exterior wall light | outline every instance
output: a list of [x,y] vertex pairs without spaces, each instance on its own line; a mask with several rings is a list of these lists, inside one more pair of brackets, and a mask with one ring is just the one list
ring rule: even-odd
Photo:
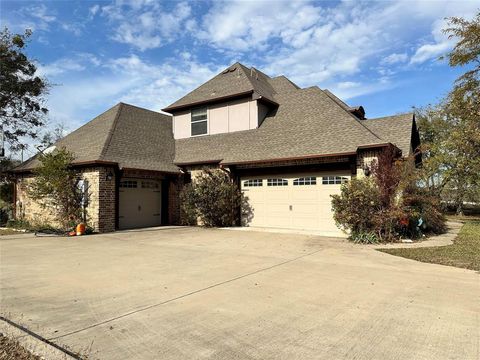
[[109,181],[111,181],[113,179],[113,175],[112,171],[108,171],[110,172],[107,172],[106,176],[106,180]]

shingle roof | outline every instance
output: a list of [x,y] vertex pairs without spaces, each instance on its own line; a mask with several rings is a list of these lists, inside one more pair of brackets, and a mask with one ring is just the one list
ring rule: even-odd
[[402,156],[408,156],[411,152],[412,131],[414,124],[414,113],[406,113],[404,114],[366,120],[362,121],[366,126],[384,140],[396,145],[402,152]]
[[[120,168],[133,168],[169,172],[176,172],[180,171],[173,163],[175,147],[172,132],[172,120],[171,116],[125,104],[119,103],[54,144],[58,148],[64,147],[75,155],[74,164],[93,162],[107,162],[118,163]],[[18,171],[31,170],[39,165],[38,156],[34,156],[13,170]]]
[[[108,110],[55,144],[58,148],[64,146],[76,155],[75,164],[98,161],[118,163],[121,168],[133,168],[178,173],[179,169],[175,164],[218,162],[227,163],[236,163],[343,154],[355,154],[359,147],[379,146],[391,142],[401,149],[404,155],[408,155],[415,127],[413,113],[368,120],[360,120],[352,114],[350,107],[330,92],[314,87],[302,89],[283,76],[271,78],[256,69],[251,70],[237,63],[169,107],[181,106],[217,96],[247,91],[275,102],[279,106],[271,106],[266,118],[257,129],[173,140],[171,116],[121,103]],[[35,157],[20,165],[16,170],[29,170],[39,165]],[[212,95],[212,89],[216,89],[216,95]]]
[[377,136],[344,108],[340,107],[336,102],[317,87],[298,89],[291,83],[279,78],[269,80],[276,93],[276,99],[280,105],[275,110],[271,111],[258,129],[183,139],[176,140],[176,151],[175,160],[176,164],[201,162],[212,160],[220,160],[224,163],[234,163],[248,161],[270,160],[309,156],[345,153],[355,153],[359,146],[376,145],[383,144],[387,141]]
[[211,79],[183,97],[170,105],[163,110],[168,112],[203,103],[249,93],[255,94],[254,96],[263,98],[271,102],[275,102],[275,91],[268,81],[269,77],[261,72],[252,67],[250,69],[237,62],[226,69]]

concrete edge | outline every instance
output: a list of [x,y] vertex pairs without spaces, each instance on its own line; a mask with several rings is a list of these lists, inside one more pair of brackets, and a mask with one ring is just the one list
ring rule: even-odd
[[366,245],[369,247],[376,249],[381,249],[410,248],[421,248],[430,247],[445,246],[452,245],[454,240],[457,236],[464,224],[458,221],[447,221],[447,232],[443,234],[430,237],[425,240],[411,243],[400,243],[384,244]]
[[81,360],[82,358],[69,350],[57,345],[37,334],[1,316],[0,317],[0,331],[4,336],[17,341],[26,349],[33,354],[42,358],[42,359],[63,360]]
[[235,227],[226,227],[218,228],[219,230],[242,231],[262,232],[275,233],[287,234],[300,235],[305,235],[326,237],[331,238],[345,239],[349,236],[346,234],[342,234],[338,232],[328,232],[303,230],[299,230],[283,228],[269,228],[265,227],[245,226],[239,226]]

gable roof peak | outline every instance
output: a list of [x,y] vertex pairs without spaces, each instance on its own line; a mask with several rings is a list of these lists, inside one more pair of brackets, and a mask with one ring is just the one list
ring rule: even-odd
[[223,101],[237,97],[244,96],[250,96],[255,93],[270,103],[277,104],[274,98],[275,91],[269,82],[270,78],[266,75],[253,67],[249,68],[239,62],[235,62],[215,76],[192,91],[180,99],[163,109],[166,112],[178,111],[190,108],[194,106],[202,105],[214,102]]

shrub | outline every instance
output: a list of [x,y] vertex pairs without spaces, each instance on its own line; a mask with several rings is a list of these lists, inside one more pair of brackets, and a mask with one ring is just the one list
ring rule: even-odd
[[375,227],[375,220],[381,208],[379,191],[375,184],[371,178],[353,178],[351,181],[342,185],[340,195],[332,195],[332,206],[334,213],[334,219],[339,227],[345,231],[349,230],[353,234],[358,234],[372,231]]
[[441,206],[440,199],[425,188],[421,188],[417,186],[411,186],[406,188],[403,195],[403,204],[409,211],[412,219],[417,219],[417,225],[420,218],[422,222],[420,226],[420,230],[425,233],[429,233],[440,234],[446,231],[446,220],[445,216],[441,210]]
[[196,193],[194,187],[191,183],[185,185],[180,194],[180,204],[181,222],[183,225],[187,225],[192,226],[197,224],[200,214],[196,205],[197,200],[196,197]]
[[73,154],[64,149],[58,149],[53,152],[46,154],[42,154],[39,158],[41,162],[41,166],[34,170],[35,177],[28,189],[28,193],[31,198],[38,201],[42,207],[47,208],[54,212],[58,221],[64,229],[71,228],[76,224],[82,221],[82,194],[77,185],[78,181],[77,175],[75,171],[71,169],[71,164],[74,159]]
[[181,200],[182,223],[194,226],[199,220],[202,225],[209,227],[224,227],[236,225],[239,215],[239,210],[242,204],[242,194],[237,185],[226,171],[219,169],[203,169],[199,176],[194,179],[191,184],[186,185],[182,191],[180,198]]
[[355,178],[342,186],[340,195],[332,195],[332,206],[336,223],[344,230],[350,231],[350,239],[355,242],[364,243],[371,243],[375,241],[395,241],[402,237],[416,238],[425,233],[441,233],[446,230],[445,218],[441,211],[439,199],[424,188],[419,187],[415,179],[415,174],[409,162],[396,161],[397,153],[393,148],[387,148],[372,165],[372,178]]

